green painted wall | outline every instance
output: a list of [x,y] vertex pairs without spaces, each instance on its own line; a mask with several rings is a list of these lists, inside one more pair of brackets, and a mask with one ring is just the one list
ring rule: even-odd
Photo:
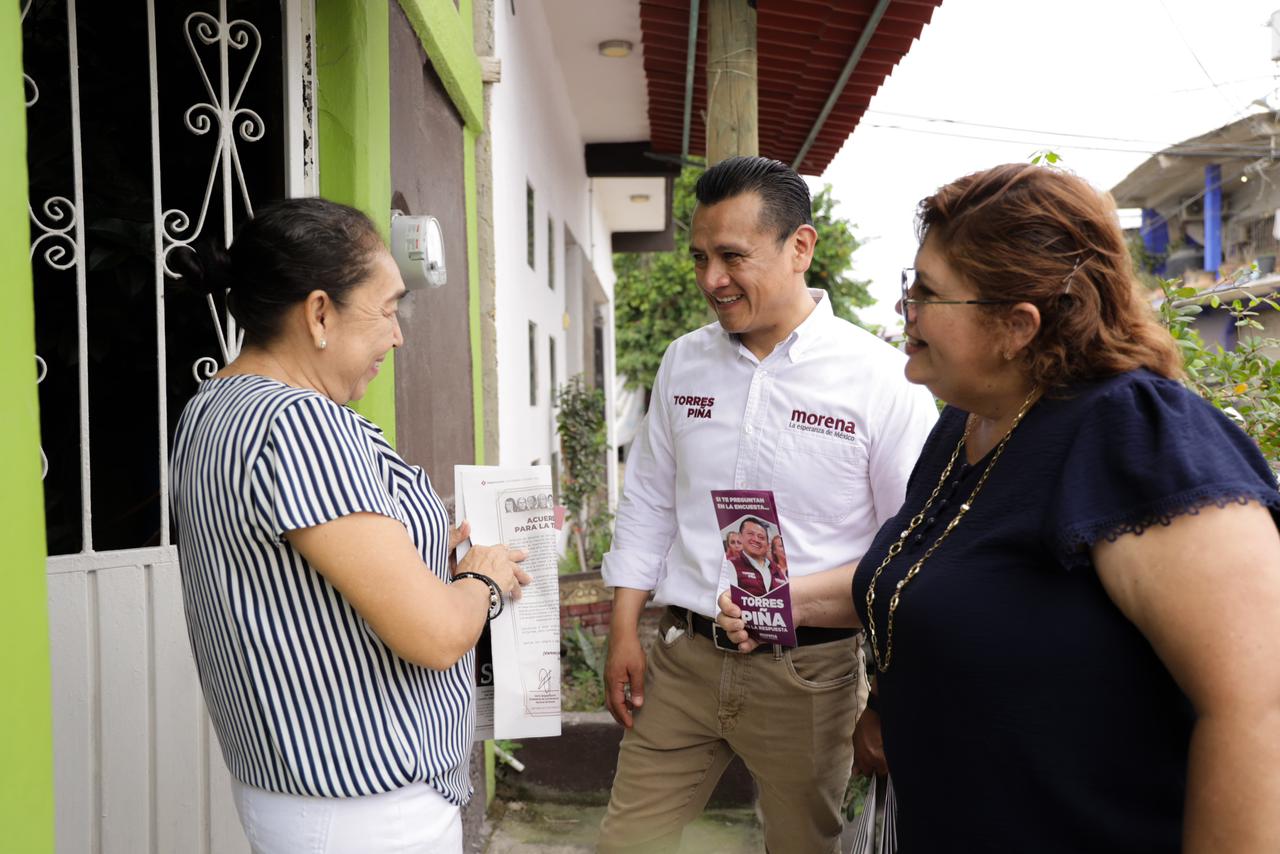
[[[321,196],[360,208],[378,224],[388,238],[391,201],[389,74],[389,9],[386,3],[357,0],[330,0],[316,3],[316,35],[318,131],[318,162]],[[394,447],[396,435],[394,357],[390,355],[364,397],[352,407],[379,425]]]
[[[0,534],[7,550],[0,601],[0,740],[0,822],[8,849],[39,854],[54,851],[51,704],[45,574],[43,499],[40,477],[38,401],[34,381],[34,322],[30,272],[20,18],[14,5],[0,11],[0,164],[0,258],[0,394],[7,401],[0,422],[0,469],[10,473],[9,486],[0,492]],[[322,195],[363,209],[387,232],[391,196],[388,9],[385,3],[336,0],[317,3],[318,147]],[[472,0],[462,0],[460,10],[447,0],[401,0],[443,84],[466,122],[466,194],[477,462],[483,462],[483,411],[481,406],[475,140],[483,125],[480,67],[472,49]],[[394,361],[388,359],[380,376],[356,409],[382,426],[393,445],[395,440]]]
[[[357,0],[316,3],[320,191],[323,196],[361,208],[386,229],[391,201],[389,86],[389,26],[387,5],[381,2],[363,3]],[[464,121],[464,181],[469,281],[469,333],[471,345],[475,464],[484,464],[483,359],[480,322],[476,138],[484,130],[483,89],[479,62],[474,51],[473,0],[461,0],[457,9],[450,0],[399,0],[435,70]],[[395,391],[393,358],[387,358],[381,374],[355,409],[382,427],[390,442],[395,445]],[[494,757],[491,744],[485,743],[487,797],[491,802],[494,791]]]
[[0,441],[0,471],[5,471],[5,487],[0,490],[0,540],[5,550],[0,572],[0,831],[3,849],[41,854],[54,851],[54,814],[50,658],[47,617],[43,499],[40,470],[38,401],[35,380],[34,308],[29,251],[25,112],[22,73],[22,39],[18,3],[0,4],[0,165],[0,323]]
[[[368,213],[387,232],[390,204],[389,23],[386,3],[346,0],[316,4],[320,192],[325,197],[352,205]],[[479,63],[473,50],[472,0],[463,0],[457,9],[450,0],[399,0],[433,66],[466,124],[465,152],[467,230],[476,462],[484,464],[484,432],[477,237],[478,211],[476,200],[475,138],[483,128],[483,87]],[[379,377],[354,408],[381,426],[391,442],[395,444],[395,403],[394,358],[388,358]]]
[[401,5],[419,38],[434,68],[468,128],[477,132],[483,129],[483,86],[480,66],[473,47],[473,30],[471,2],[463,2],[457,9],[451,0],[400,0]]

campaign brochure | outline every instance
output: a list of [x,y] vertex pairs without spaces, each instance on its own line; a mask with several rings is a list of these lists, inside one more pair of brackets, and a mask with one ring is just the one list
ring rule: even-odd
[[[555,504],[549,466],[499,467],[455,465],[455,499],[457,520],[471,523],[471,542],[484,544],[501,543],[528,552],[521,567],[532,576],[532,582],[524,587],[519,601],[505,596],[503,612],[490,623],[477,650],[476,737],[517,738],[556,736],[561,732],[559,593],[557,561],[557,546],[564,511]],[[459,560],[466,554],[466,542],[458,548]]]
[[712,490],[711,495],[724,550],[724,564],[731,579],[729,588],[732,601],[741,609],[750,635],[761,642],[796,647],[795,625],[792,617],[788,567],[781,528],[772,490]]

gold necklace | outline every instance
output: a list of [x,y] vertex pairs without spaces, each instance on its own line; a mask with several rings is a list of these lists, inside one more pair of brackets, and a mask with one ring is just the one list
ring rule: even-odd
[[881,674],[888,671],[892,658],[894,617],[904,588],[920,572],[921,568],[960,522],[981,490],[1013,433],[1038,397],[1039,388],[1032,390],[1015,416],[1009,429],[996,446],[991,458],[966,501],[961,503],[955,517],[948,522],[943,532],[897,583],[889,603],[885,649],[882,657],[878,646],[874,610],[877,582],[882,572],[894,557],[900,553],[908,536],[921,524],[953,470],[956,461],[970,434],[973,418],[967,418],[964,431],[930,496],[918,514],[911,518],[908,526],[890,547],[886,556],[873,574],[866,597],[868,624],[873,652],[875,656],[877,669]]

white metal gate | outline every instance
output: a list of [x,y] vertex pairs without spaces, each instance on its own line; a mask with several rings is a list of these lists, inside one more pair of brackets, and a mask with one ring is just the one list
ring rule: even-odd
[[[167,15],[177,5],[191,8],[179,31],[157,31],[156,1],[112,4],[114,15],[145,15],[150,91],[121,92],[119,97],[149,99],[152,175],[151,250],[155,313],[155,390],[159,420],[158,458],[137,461],[158,474],[159,525],[155,544],[140,548],[95,550],[91,394],[96,384],[129,381],[128,377],[95,375],[91,364],[87,283],[85,170],[81,132],[81,41],[96,37],[77,25],[77,0],[22,0],[23,30],[56,22],[65,28],[65,79],[44,80],[29,67],[25,76],[28,113],[48,105],[48,91],[66,92],[68,103],[55,105],[69,117],[72,155],[64,190],[30,200],[32,263],[74,278],[75,312],[57,320],[75,328],[78,402],[79,459],[58,458],[46,443],[45,467],[77,467],[80,509],[78,551],[49,558],[47,573],[52,662],[57,849],[60,854],[240,852],[248,850],[231,801],[227,775],[195,675],[182,608],[176,545],[171,540],[168,510],[169,379],[166,373],[166,287],[172,285],[171,253],[206,235],[210,211],[220,210],[224,241],[229,241],[234,224],[251,215],[253,202],[245,179],[240,150],[259,141],[268,129],[262,115],[240,102],[250,75],[282,74],[281,129],[286,157],[279,165],[286,195],[312,195],[317,185],[314,123],[313,0],[280,0],[280,56],[261,56],[262,43],[256,23],[229,14],[228,0],[177,3],[160,0]],[[160,128],[158,47],[184,42],[206,96],[186,109],[183,119],[189,144],[207,153],[208,172],[202,203],[186,208],[166,202],[161,139],[184,130]],[[206,320],[213,326],[222,363],[238,352],[239,336],[230,315],[210,298]],[[192,364],[190,386],[217,370],[218,359],[206,355]],[[37,353],[37,383],[49,379],[50,362]]]

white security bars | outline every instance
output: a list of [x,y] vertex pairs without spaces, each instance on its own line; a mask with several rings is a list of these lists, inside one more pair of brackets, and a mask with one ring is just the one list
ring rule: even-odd
[[[203,235],[213,206],[221,207],[222,243],[229,245],[236,224],[253,215],[253,201],[242,164],[240,146],[260,141],[269,129],[261,114],[241,103],[251,75],[284,71],[283,127],[272,131],[285,134],[284,188],[289,195],[312,195],[317,188],[314,95],[314,12],[311,0],[281,0],[283,56],[260,58],[264,42],[258,26],[243,18],[228,19],[228,0],[219,0],[216,14],[196,10],[185,17],[181,33],[157,32],[156,0],[145,3],[148,47],[155,310],[156,386],[159,439],[159,546],[170,547],[167,470],[168,420],[165,297],[166,282],[179,277],[169,263],[176,248],[188,252]],[[93,555],[90,384],[107,378],[91,378],[86,282],[84,159],[82,149],[77,0],[66,0],[67,87],[72,169],[65,179],[68,189],[29,202],[32,263],[75,275],[81,556]],[[183,38],[194,70],[203,86],[204,97],[185,109],[182,122],[191,137],[206,138],[212,143],[203,195],[198,208],[188,212],[178,205],[164,206],[161,146],[160,73],[157,44]],[[203,356],[191,365],[197,384],[237,356],[244,336],[226,307],[224,294],[221,307],[211,295],[206,302],[221,357]],[[42,101],[42,82],[23,70],[26,108],[64,109]],[[37,354],[37,385],[45,381],[51,362]],[[42,449],[42,473],[69,463],[66,459],[49,460]],[[25,29],[34,0],[26,0],[19,11]],[[123,98],[143,93],[121,92]]]

